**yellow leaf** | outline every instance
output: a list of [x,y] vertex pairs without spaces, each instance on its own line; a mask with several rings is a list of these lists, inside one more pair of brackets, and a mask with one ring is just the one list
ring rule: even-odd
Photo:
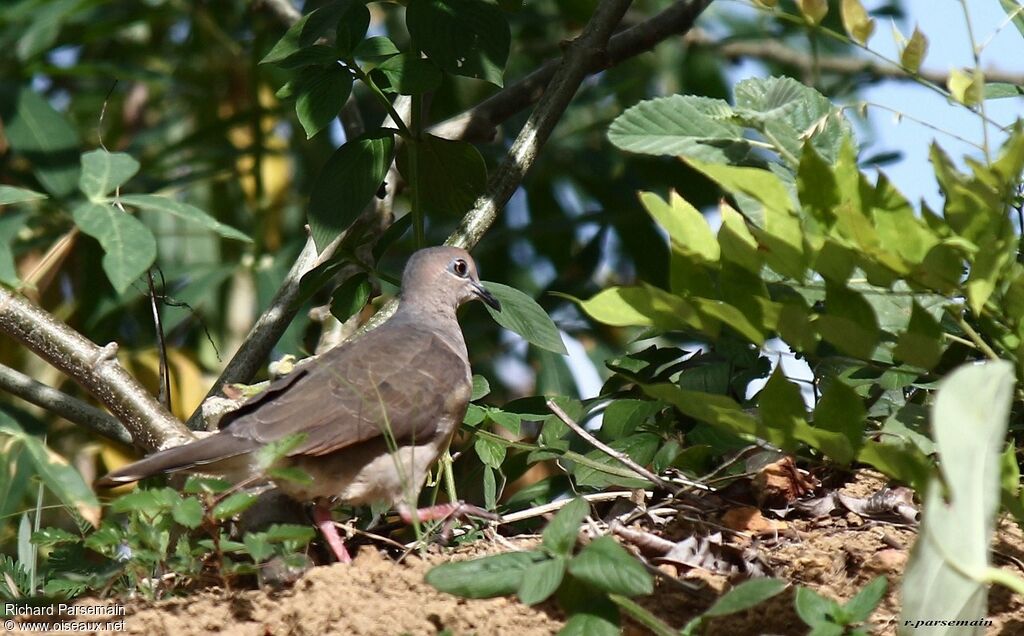
[[852,38],[861,44],[866,44],[873,32],[875,27],[875,21],[871,19],[859,0],[842,0],[841,8],[842,20],[845,28]]
[[928,43],[927,37],[916,27],[910,39],[902,49],[900,56],[900,64],[907,70],[912,73],[917,73],[920,68],[927,51]]
[[811,25],[818,25],[828,13],[828,4],[827,0],[797,0],[798,7],[805,18]]
[[947,86],[955,100],[967,106],[977,105],[983,98],[984,84],[984,74],[979,70],[957,70],[951,72],[947,81]]

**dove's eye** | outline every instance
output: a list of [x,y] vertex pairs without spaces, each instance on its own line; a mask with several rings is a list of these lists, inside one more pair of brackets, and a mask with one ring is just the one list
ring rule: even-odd
[[464,278],[468,276],[469,270],[466,260],[458,259],[453,262],[452,267],[453,272],[458,276]]

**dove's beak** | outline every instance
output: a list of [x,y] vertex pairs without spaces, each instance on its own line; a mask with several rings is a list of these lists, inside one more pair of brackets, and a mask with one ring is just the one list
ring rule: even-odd
[[487,305],[497,311],[501,312],[501,305],[496,297],[479,283],[480,282],[473,282],[474,292],[477,297]]

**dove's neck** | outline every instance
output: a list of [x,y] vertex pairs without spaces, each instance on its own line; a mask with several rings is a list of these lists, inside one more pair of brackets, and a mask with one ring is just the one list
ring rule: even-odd
[[398,325],[409,324],[432,331],[440,337],[456,351],[466,359],[466,347],[462,331],[457,320],[456,307],[448,303],[428,302],[419,302],[414,298],[401,298],[397,310],[389,322]]

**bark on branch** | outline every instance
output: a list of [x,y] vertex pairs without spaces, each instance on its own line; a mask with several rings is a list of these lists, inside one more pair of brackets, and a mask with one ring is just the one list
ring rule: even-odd
[[113,342],[101,348],[44,310],[8,289],[0,288],[0,330],[19,341],[53,366],[61,370],[93,395],[121,422],[131,435],[134,443],[148,451],[174,446],[192,439],[190,432],[132,377],[116,360],[117,345]]

